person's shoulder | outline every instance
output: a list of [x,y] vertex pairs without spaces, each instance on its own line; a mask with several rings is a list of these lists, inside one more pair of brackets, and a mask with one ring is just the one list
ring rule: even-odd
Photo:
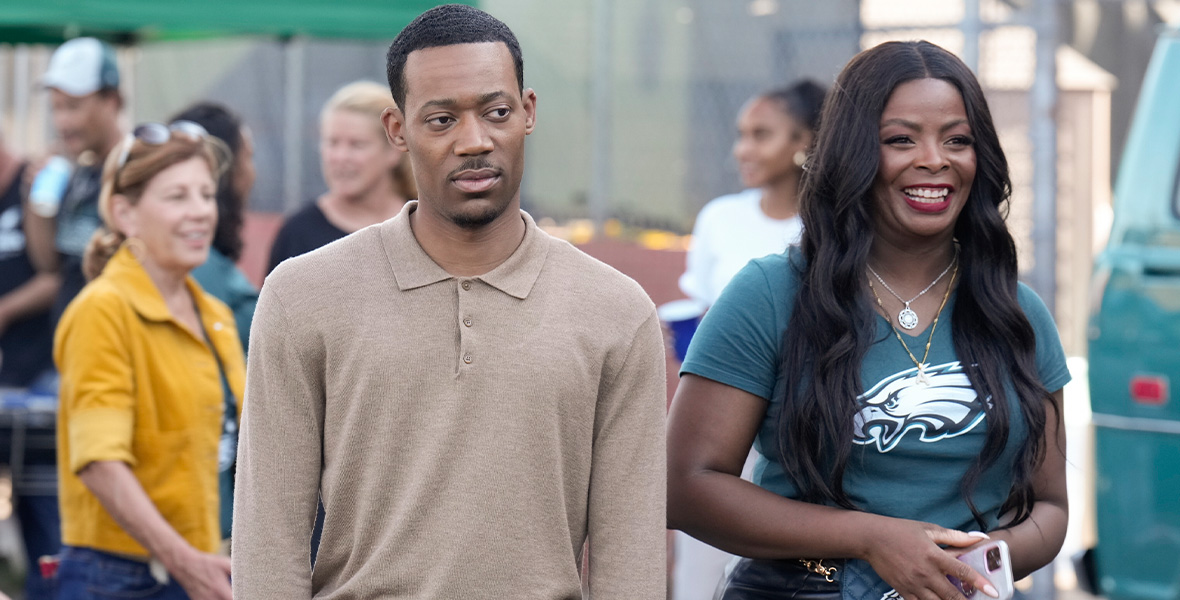
[[1045,303],[1038,293],[1023,281],[1018,281],[1017,286],[1017,299],[1019,304],[1025,311],[1043,309],[1047,310]]
[[234,262],[215,248],[210,248],[206,261],[192,270],[190,274],[196,279],[205,287],[207,282],[211,282],[216,279],[223,278],[228,274],[230,270],[237,267]]
[[347,279],[354,275],[363,262],[381,253],[381,237],[376,227],[368,227],[350,235],[346,235],[315,249],[283,261],[267,277],[267,284],[271,279],[280,280],[293,280],[297,283],[302,281],[326,279],[331,280]]
[[720,216],[747,211],[752,208],[757,209],[761,198],[761,191],[757,189],[748,189],[738,192],[717,197],[709,202],[703,207],[698,215],[698,219],[712,219]]
[[70,301],[62,315],[57,329],[68,329],[79,324],[90,325],[97,325],[97,320],[102,319],[109,320],[133,308],[127,291],[110,279],[100,276],[90,282]]
[[787,286],[791,288],[797,287],[806,264],[805,260],[800,249],[796,246],[790,246],[783,252],[753,259],[748,264],[743,270],[746,276],[757,274],[765,278],[767,282],[773,286]]
[[280,228],[280,232],[286,231],[299,230],[320,225],[327,222],[326,217],[316,201],[309,202],[286,218]]
[[1053,321],[1051,312],[1039,294],[1024,282],[1018,282],[1017,289],[1017,300],[1026,317],[1033,321],[1034,325],[1039,321]]
[[570,286],[582,297],[598,303],[608,303],[633,307],[646,315],[649,307],[654,312],[654,304],[639,283],[610,265],[588,254],[570,243],[540,231],[549,247],[547,265],[556,276],[554,280]]
[[74,299],[77,304],[86,304],[98,306],[121,305],[129,302],[128,292],[112,278],[100,276],[86,284]]

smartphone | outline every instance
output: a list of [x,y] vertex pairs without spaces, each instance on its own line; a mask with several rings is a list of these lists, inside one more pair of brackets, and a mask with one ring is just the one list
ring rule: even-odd
[[[999,594],[998,600],[1011,600],[1014,595],[1014,579],[1008,546],[1003,540],[988,540],[974,545],[957,558],[965,563],[989,581]],[[948,576],[968,600],[992,600],[989,596],[968,583],[961,582],[956,578]]]

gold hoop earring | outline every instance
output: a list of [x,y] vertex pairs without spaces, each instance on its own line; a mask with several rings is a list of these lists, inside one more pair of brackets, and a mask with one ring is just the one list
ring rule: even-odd
[[144,243],[142,239],[135,237],[129,237],[124,240],[123,244],[137,261],[142,261],[147,252],[146,244]]
[[798,150],[793,156],[793,161],[795,165],[801,168],[805,166],[808,157],[807,152],[803,150]]

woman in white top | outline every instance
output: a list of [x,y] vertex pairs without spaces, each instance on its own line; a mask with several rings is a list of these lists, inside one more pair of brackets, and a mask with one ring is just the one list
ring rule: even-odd
[[[752,259],[783,252],[789,244],[797,243],[802,232],[802,222],[798,215],[798,195],[803,168],[812,145],[825,92],[824,88],[809,80],[803,80],[789,87],[773,90],[754,97],[745,104],[737,120],[738,136],[733,149],[745,191],[715,198],[703,208],[697,217],[685,272],[678,282],[685,294],[705,307],[712,306],[732,277]],[[675,600],[710,600],[731,555],[677,531],[673,584]]]
[[813,140],[825,89],[808,79],[788,87],[770,91],[750,99],[740,112],[737,122],[738,134],[733,150],[746,191],[715,198],[700,211],[694,228],[692,245],[687,257],[687,269],[679,281],[682,292],[706,306],[712,305],[731,278],[751,259],[784,251],[788,245],[797,242],[803,228],[798,215],[798,191],[804,164]]

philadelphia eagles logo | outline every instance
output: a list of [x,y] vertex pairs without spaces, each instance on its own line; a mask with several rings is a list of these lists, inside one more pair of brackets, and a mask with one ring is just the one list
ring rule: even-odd
[[876,445],[879,452],[890,452],[910,430],[918,432],[920,441],[930,443],[961,435],[974,429],[985,418],[985,403],[979,399],[960,363],[956,361],[940,365],[926,367],[922,382],[917,367],[897,373],[881,381],[857,399],[860,409],[855,416],[854,442],[861,445]]

